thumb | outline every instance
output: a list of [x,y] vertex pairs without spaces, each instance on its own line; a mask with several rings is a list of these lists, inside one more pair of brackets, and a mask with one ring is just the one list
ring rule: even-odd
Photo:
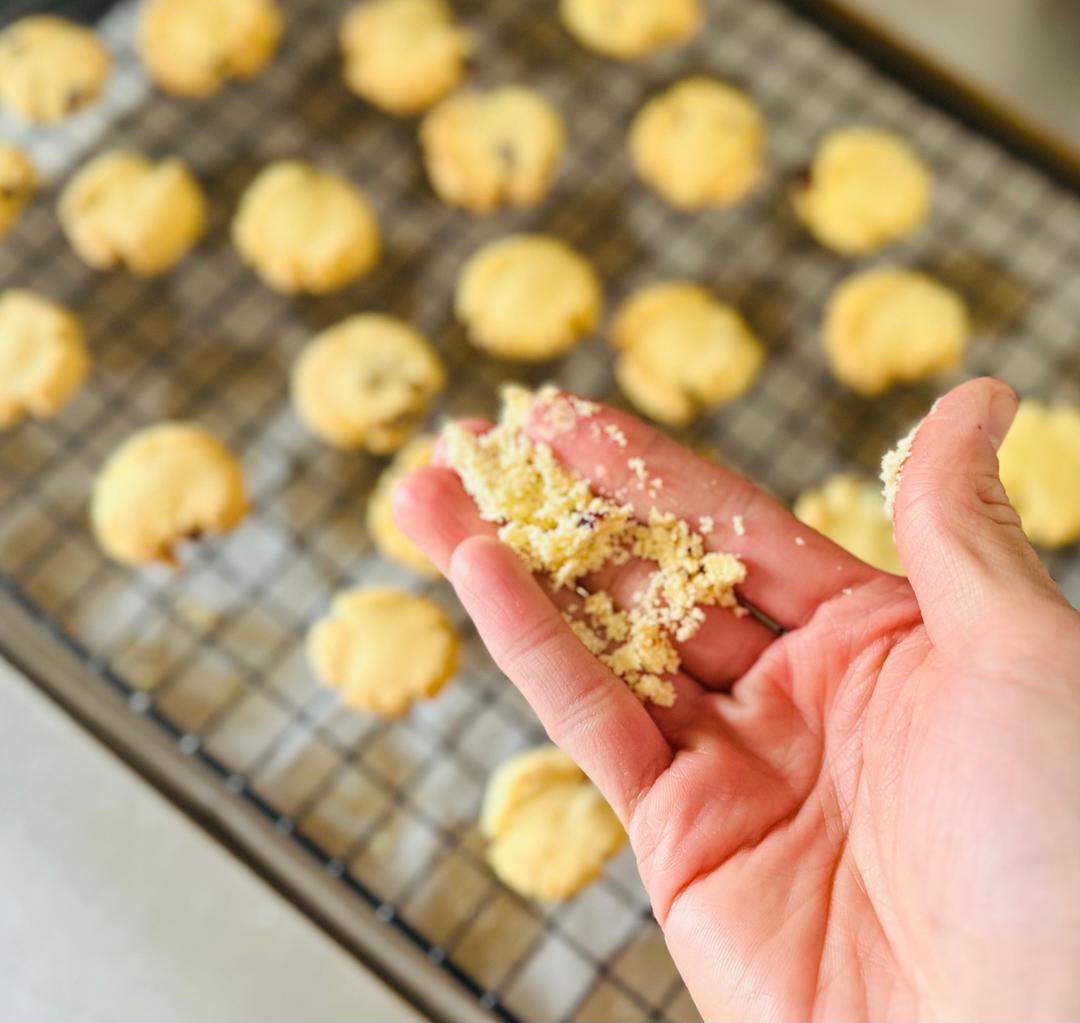
[[994,609],[1038,593],[1063,600],[1022,530],[1019,517],[1009,502],[998,475],[997,451],[1016,413],[1017,397],[1007,385],[991,378],[978,378],[955,388],[939,400],[914,432],[908,457],[901,465],[893,512],[898,550],[933,640],[955,639],[957,628],[967,632]]

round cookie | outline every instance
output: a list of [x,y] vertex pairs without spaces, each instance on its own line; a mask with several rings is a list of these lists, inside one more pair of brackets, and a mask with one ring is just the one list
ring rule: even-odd
[[356,94],[388,113],[401,116],[416,114],[432,105],[456,87],[465,76],[470,48],[469,36],[454,21],[452,11],[443,0],[370,0],[351,9],[340,28],[340,45],[344,56],[346,85]]
[[34,165],[26,154],[14,146],[0,144],[0,238],[4,235],[38,188],[38,178]]
[[895,383],[911,383],[957,366],[965,353],[970,331],[969,320],[964,303],[954,291],[922,273],[898,268],[880,267],[853,274],[840,283],[826,303],[824,326],[824,344],[830,368],[839,380],[865,396],[877,396]]
[[622,60],[631,60],[645,56],[663,47],[685,41],[698,31],[702,22],[701,0],[560,0],[559,14],[563,25],[583,46],[600,54]]
[[176,567],[179,563],[173,548],[183,539],[194,539],[207,532],[224,533],[237,526],[249,510],[239,463],[215,437],[193,422],[164,422],[135,432],[109,456],[94,485],[90,511],[93,530],[102,549],[119,563],[136,564],[158,560]]
[[80,386],[88,371],[90,363],[80,322],[70,310],[28,290],[10,289],[0,293],[0,428],[12,425],[28,414],[43,419],[54,414]]
[[342,699],[349,707],[386,717],[397,717],[405,714],[415,700],[433,697],[453,675],[458,659],[458,637],[440,605],[428,599],[385,587],[369,587],[343,591],[334,597],[329,614],[314,624],[308,634],[306,648],[313,670],[324,683],[342,691]]
[[865,562],[878,569],[898,575],[905,575],[896,546],[891,522],[886,513],[880,486],[877,482],[848,474],[836,474],[827,478],[820,487],[806,490],[797,497],[793,510],[797,518]]
[[354,315],[319,333],[303,350],[293,366],[291,382],[292,398],[298,416],[318,438],[341,449],[363,448],[377,455],[396,451],[415,430],[423,418],[433,397],[443,388],[446,374],[436,352],[422,335],[404,321],[383,314],[368,313]]
[[478,214],[488,213],[502,205],[527,206],[539,202],[547,192],[554,177],[565,146],[565,129],[559,112],[538,90],[516,85],[505,85],[485,92],[469,90],[450,96],[427,114],[421,124],[420,135],[426,169],[434,191],[446,202]]
[[380,246],[379,228],[371,207],[361,191],[345,179],[297,159],[271,163],[260,172],[242,195],[232,226],[232,239],[243,260],[251,266],[266,284],[284,293],[306,292],[320,295],[337,289],[372,269],[378,258]]
[[1055,548],[1076,542],[1080,535],[1080,409],[1067,405],[1048,406],[1035,399],[1024,399],[998,453],[1000,479],[1013,506],[1021,518],[1023,529],[1033,544],[1045,548]]
[[59,221],[76,253],[90,266],[103,271],[121,264],[134,274],[145,277],[162,274],[182,259],[203,233],[206,217],[205,199],[198,183],[180,159],[173,157],[154,163],[138,152],[115,150],[100,154],[79,170],[65,187],[59,201]]
[[65,18],[48,15],[32,15],[14,22],[0,33],[0,104],[25,121],[50,123],[58,121],[80,110],[96,98],[108,76],[110,65],[109,54],[94,31]]
[[721,405],[740,397],[754,382],[764,362],[764,348],[735,309],[717,300],[708,289],[692,283],[675,281],[651,285],[632,294],[618,310],[612,328],[612,341],[619,352],[616,363],[616,377],[622,389],[638,409],[662,423],[675,426],[685,424],[700,410]]
[[366,519],[368,531],[380,554],[428,579],[438,577],[438,571],[424,553],[407,537],[394,520],[392,509],[393,492],[398,482],[408,474],[430,464],[436,438],[428,433],[413,438],[397,453],[392,462],[381,474],[369,500]]
[[905,138],[891,131],[867,127],[852,127],[829,132],[820,142],[808,171],[791,188],[791,198],[797,216],[821,244],[845,256],[870,253],[917,230],[929,216],[932,192],[932,173]]
[[205,97],[215,93],[228,79],[249,79],[258,74],[272,56],[281,35],[281,16],[274,0],[166,0],[151,0],[142,8],[138,29],[138,51],[149,74],[162,89],[181,96]]
[[594,269],[584,257],[556,238],[541,235],[519,234],[500,238],[481,247],[470,257],[459,276],[455,296],[455,312],[467,329],[470,341],[477,347],[503,359],[519,361],[542,361],[564,353],[595,326],[602,304],[602,287]]
[[502,882],[524,896],[552,901],[568,899],[602,874],[605,861],[619,850],[627,837],[617,817],[596,788],[570,758],[553,746],[544,746],[522,753],[501,764],[490,776],[481,808],[480,829],[489,840],[486,859]]
[[765,134],[762,116],[753,100],[735,87],[702,75],[682,80],[647,102],[633,119],[629,139],[632,162],[639,176],[672,205],[685,210],[709,206],[728,206],[743,198],[761,177]]

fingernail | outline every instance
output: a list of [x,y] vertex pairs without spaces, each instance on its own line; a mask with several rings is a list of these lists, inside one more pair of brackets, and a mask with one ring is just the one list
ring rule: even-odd
[[1017,400],[1013,391],[1006,387],[996,389],[990,399],[987,420],[987,429],[989,438],[995,450],[999,449],[1011,425],[1016,413]]

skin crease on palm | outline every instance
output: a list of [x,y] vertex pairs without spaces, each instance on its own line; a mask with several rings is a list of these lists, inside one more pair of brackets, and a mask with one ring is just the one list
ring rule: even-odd
[[[958,387],[938,403],[920,428],[903,474],[895,512],[897,542],[909,579],[883,574],[846,554],[739,477],[695,456],[630,416],[604,409],[599,418],[622,428],[629,446],[617,447],[580,428],[552,439],[556,455],[603,493],[634,481],[625,460],[638,454],[664,485],[656,501],[630,488],[639,516],[654,504],[692,522],[710,515],[717,525],[706,546],[739,554],[749,569],[739,596],[785,628],[779,636],[756,619],[709,608],[702,630],[684,645],[674,707],[644,706],[574,638],[548,593],[493,535],[452,471],[437,464],[406,478],[394,497],[397,520],[449,578],[498,664],[527,698],[550,734],[591,776],[627,826],[641,875],[677,965],[704,1019],[1076,1019],[1080,1014],[1080,626],[1029,545],[997,479],[996,450],[1015,412],[1015,397],[1004,384],[984,378]],[[591,582],[627,599],[635,588],[633,564]],[[732,529],[732,516],[742,515],[744,535]]]

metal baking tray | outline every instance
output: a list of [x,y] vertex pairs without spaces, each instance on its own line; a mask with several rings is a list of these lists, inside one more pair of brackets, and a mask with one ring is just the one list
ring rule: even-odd
[[[1025,394],[1076,400],[1080,205],[1070,157],[899,53],[831,6],[780,0],[710,0],[707,27],[693,43],[629,66],[599,59],[574,44],[558,25],[553,4],[536,0],[460,0],[454,5],[476,36],[475,81],[527,80],[542,89],[566,112],[570,139],[567,163],[543,206],[477,220],[439,204],[424,183],[413,122],[389,119],[347,93],[341,81],[335,32],[345,4],[287,0],[284,47],[263,77],[196,104],[150,90],[131,51],[132,7],[121,3],[102,24],[118,62],[103,103],[49,134],[0,129],[25,141],[56,184],[84,155],[115,144],[184,156],[206,186],[212,208],[208,237],[171,275],[154,282],[88,271],[72,254],[55,223],[55,187],[38,197],[0,246],[0,286],[31,286],[70,304],[85,318],[96,366],[91,380],[54,421],[25,423],[0,435],[0,650],[200,823],[435,1019],[694,1019],[627,852],[615,860],[605,878],[562,907],[536,906],[501,887],[486,868],[475,820],[487,773],[502,758],[543,738],[533,714],[488,659],[445,584],[425,585],[377,557],[363,528],[365,498],[383,462],[327,450],[303,432],[288,406],[288,364],[314,331],[358,309],[380,309],[406,317],[430,335],[450,368],[450,383],[433,416],[492,412],[501,380],[549,380],[618,403],[603,332],[555,364],[523,370],[475,353],[452,320],[452,289],[459,266],[480,242],[517,229],[559,234],[595,260],[612,306],[636,285],[672,275],[701,279],[742,310],[771,353],[761,379],[744,401],[705,417],[679,437],[746,473],[784,500],[836,469],[875,471],[880,455],[957,375],[867,401],[837,386],[825,369],[817,336],[822,304],[834,284],[857,265],[818,248],[789,216],[785,186],[826,128],[855,121],[892,125],[907,135],[935,167],[937,188],[931,224],[886,257],[932,271],[967,297],[978,332],[962,375],[993,372]],[[168,416],[198,418],[241,456],[256,509],[240,530],[185,551],[185,572],[124,570],[102,558],[86,528],[90,482],[106,454],[133,429]],[[330,297],[290,299],[267,291],[240,263],[228,242],[228,223],[240,192],[263,162],[298,153],[348,175],[372,196],[387,240],[384,261],[369,277]],[[432,594],[449,609],[467,642],[461,674],[441,695],[396,723],[347,712],[303,664],[303,633],[339,587],[378,579]],[[733,209],[685,215],[669,208],[635,181],[626,159],[625,130],[642,100],[675,78],[703,70],[745,87],[763,107],[769,130],[767,178],[751,198]],[[1080,560],[1074,547],[1046,560],[1075,602],[1080,591]]]

